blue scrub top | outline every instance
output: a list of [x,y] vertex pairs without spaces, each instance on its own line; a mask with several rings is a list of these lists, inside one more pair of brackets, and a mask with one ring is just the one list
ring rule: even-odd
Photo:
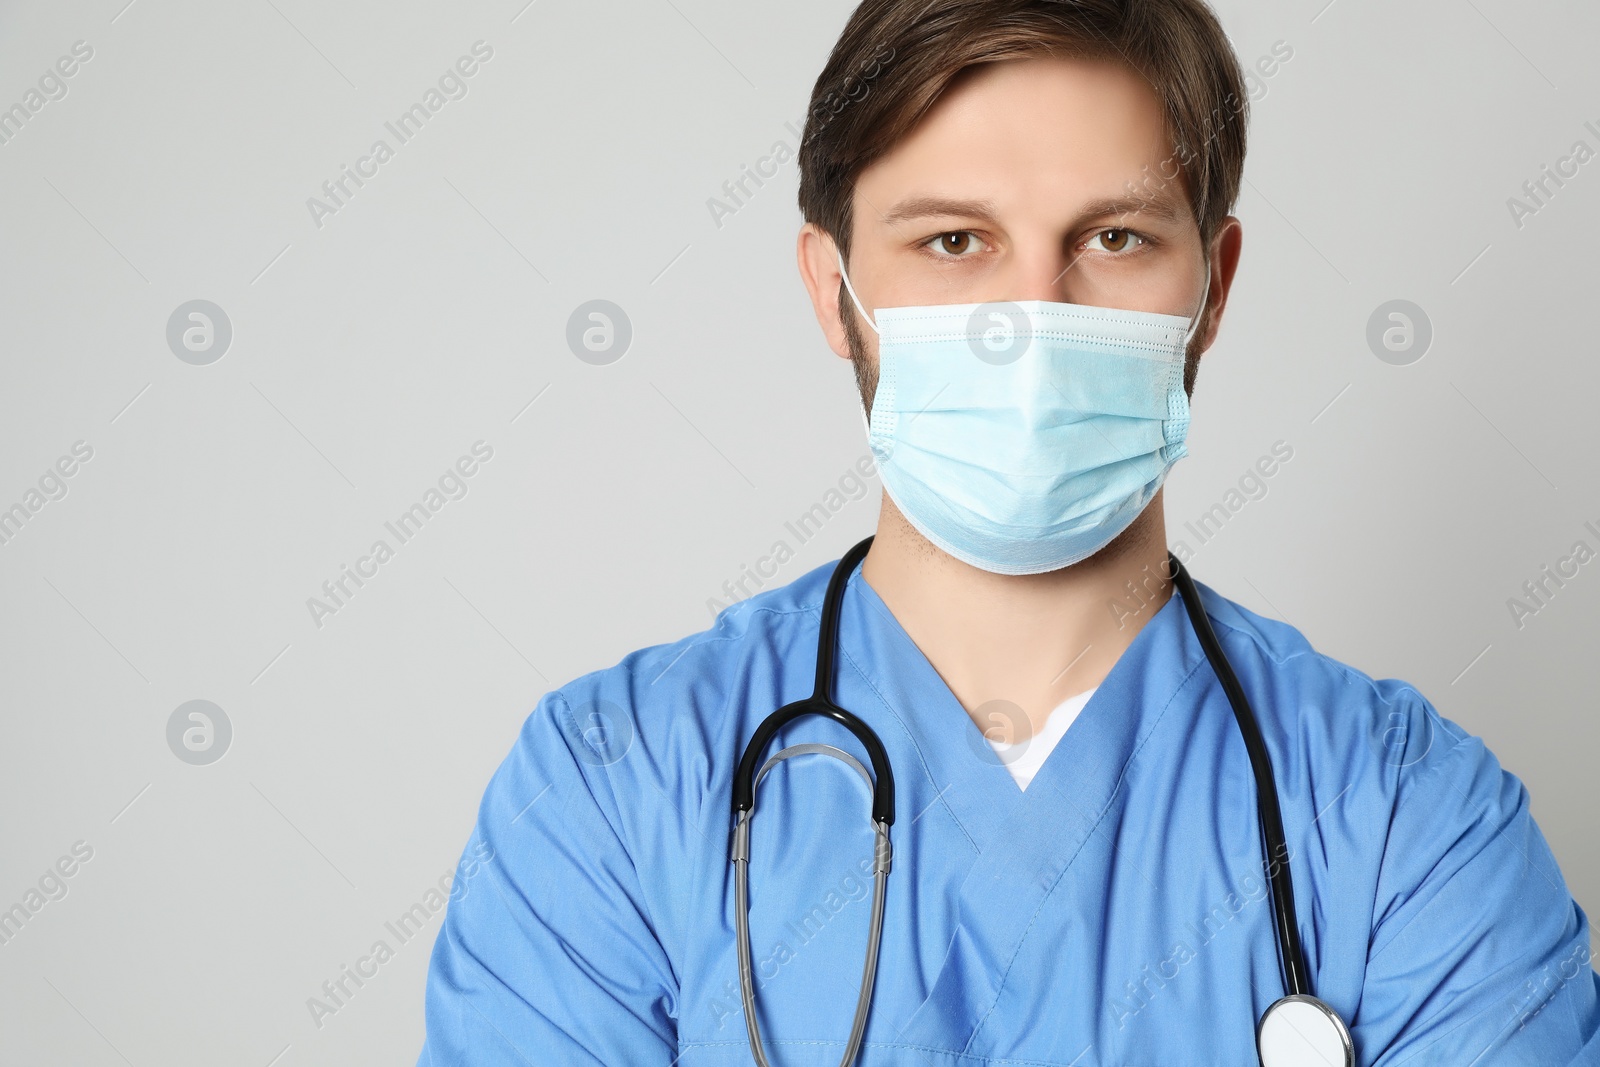
[[[858,568],[845,591],[834,699],[876,729],[892,761],[898,795],[878,978],[859,1064],[955,1067],[995,1064],[1076,1067],[1241,1067],[1255,1063],[1254,1030],[1264,1008],[1283,995],[1250,763],[1230,708],[1175,590],[1127,648],[1024,793]],[[487,788],[432,955],[426,990],[427,1039],[418,1065],[740,1065],[752,1063],[739,994],[729,842],[731,781],[742,746],[771,710],[810,694],[828,565],[722,611],[708,631],[636,653],[544,696]],[[1350,1023],[1359,1065],[1600,1065],[1600,984],[1590,964],[1589,927],[1529,811],[1527,790],[1486,748],[1403,681],[1374,679],[1315,651],[1295,628],[1254,614],[1199,583],[1205,609],[1256,711],[1273,762],[1291,860],[1300,931],[1315,992]],[[839,1064],[859,989],[872,892],[869,790],[856,773],[828,755],[806,754],[778,763],[758,788],[750,865],[752,952],[761,1029],[774,1066]],[[840,725],[810,716],[784,728],[766,752],[809,741],[868,757]]]

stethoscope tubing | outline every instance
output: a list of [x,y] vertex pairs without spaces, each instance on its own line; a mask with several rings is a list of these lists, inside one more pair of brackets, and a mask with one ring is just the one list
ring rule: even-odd
[[1253,709],[1226,656],[1206,614],[1196,586],[1182,563],[1169,551],[1169,565],[1195,633],[1229,701],[1251,762],[1256,787],[1258,818],[1274,910],[1276,932],[1286,989],[1290,996],[1313,996],[1298,928],[1289,856],[1271,759]]
[[[872,766],[872,818],[877,836],[871,926],[858,1004],[841,1067],[852,1064],[864,1034],[880,951],[886,883],[891,863],[889,829],[894,819],[894,779],[887,753],[876,733],[861,719],[834,703],[830,694],[838,646],[843,594],[848,579],[875,539],[870,535],[845,553],[831,575],[822,608],[813,694],[776,710],[760,724],[743,751],[733,779],[730,858],[735,867],[736,922],[741,993],[750,1044],[758,1067],[769,1067],[757,1022],[748,918],[750,826],[754,814],[756,785],[767,767],[788,753],[780,753],[758,771],[757,763],[777,731],[801,716],[817,715],[834,720],[851,732],[864,746]],[[1274,916],[1274,929],[1287,996],[1272,1006],[1303,999],[1317,1004],[1334,1019],[1348,1049],[1348,1033],[1336,1013],[1314,997],[1297,924],[1290,860],[1270,754],[1251,705],[1207,617],[1195,583],[1176,556],[1168,552],[1169,570],[1203,651],[1227,697],[1251,762],[1256,788],[1259,827]],[[862,772],[858,762],[835,749]],[[806,745],[796,748],[817,749],[829,746]]]

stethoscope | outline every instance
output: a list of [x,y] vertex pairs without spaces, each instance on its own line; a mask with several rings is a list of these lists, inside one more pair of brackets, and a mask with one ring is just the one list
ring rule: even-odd
[[[834,703],[830,696],[842,601],[848,578],[874,541],[870,535],[847,552],[833,570],[822,608],[814,690],[810,696],[781,707],[762,722],[744,748],[733,780],[731,860],[735,868],[737,955],[743,1011],[753,1057],[758,1067],[769,1067],[756,1016],[748,915],[750,835],[756,785],[776,763],[797,755],[816,753],[837,757],[859,773],[872,793],[871,817],[875,831],[874,882],[869,935],[859,996],[841,1067],[852,1067],[863,1037],[875,980],[883,922],[886,884],[892,861],[890,830],[895,815],[894,775],[881,739],[861,719]],[[1266,856],[1277,941],[1287,994],[1267,1007],[1255,1030],[1261,1067],[1354,1067],[1354,1051],[1348,1028],[1335,1010],[1312,994],[1307,965],[1298,933],[1289,860],[1270,757],[1252,709],[1205,614],[1193,582],[1182,563],[1169,553],[1169,565],[1192,625],[1227,696],[1250,758],[1256,782],[1258,817]],[[818,715],[837,721],[860,740],[872,765],[872,775],[854,756],[833,746],[811,743],[785,747],[756,768],[756,762],[780,728],[805,715]]]

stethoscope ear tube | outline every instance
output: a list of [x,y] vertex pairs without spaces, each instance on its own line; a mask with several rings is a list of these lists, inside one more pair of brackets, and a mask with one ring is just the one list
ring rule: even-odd
[[1289,995],[1310,997],[1313,993],[1297,925],[1289,852],[1285,837],[1270,756],[1249,701],[1217,639],[1192,578],[1175,555],[1169,553],[1169,569],[1177,586],[1194,630],[1228,698],[1249,755],[1256,784],[1259,823],[1272,899],[1285,985]]
[[834,704],[829,695],[838,640],[840,607],[844,585],[871,545],[873,537],[869,536],[851,548],[836,565],[830,580],[823,606],[817,656],[816,678],[812,695],[780,708],[761,723],[745,748],[734,775],[732,794],[732,812],[735,817],[752,809],[757,766],[761,756],[778,730],[797,718],[813,713],[832,719],[851,731],[867,751],[874,772],[872,818],[875,823],[894,824],[895,796],[893,772],[885,749],[875,732],[854,714]]
[[[757,1067],[771,1067],[765,1052],[757,1015],[749,926],[749,836],[752,811],[739,812],[732,852],[735,874],[736,938],[742,1005],[750,1047]],[[892,863],[889,826],[880,822],[875,824],[874,884],[868,942],[864,960],[861,986],[849,1036],[839,1067],[850,1067],[857,1057],[869,1015],[881,945],[886,897],[886,884]]]
[[758,761],[777,731],[790,722],[805,715],[818,715],[834,720],[851,731],[866,749],[873,769],[872,818],[874,822],[892,826],[894,819],[895,795],[893,773],[884,747],[874,731],[855,715],[834,705],[824,697],[813,695],[785,706],[764,720],[748,743],[735,772],[733,783],[732,813],[735,818],[754,807],[754,788]]

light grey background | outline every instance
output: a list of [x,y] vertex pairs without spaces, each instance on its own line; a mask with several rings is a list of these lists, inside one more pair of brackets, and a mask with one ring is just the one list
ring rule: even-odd
[[[291,1065],[412,1062],[422,1041],[422,982],[439,916],[318,1028],[305,1003],[457,862],[484,786],[541,693],[565,680],[709,624],[708,606],[867,450],[849,368],[826,350],[795,271],[793,162],[717,225],[707,201],[793,133],[849,4],[679,0],[315,4],[304,0],[111,0],[0,7],[0,106],[11,106],[79,39],[94,55],[0,150],[1,508],[13,506],[80,439],[94,454],[0,551],[0,908],[15,904],[79,840],[94,854],[0,951],[0,1063]],[[1221,341],[1202,363],[1188,457],[1167,484],[1173,542],[1281,439],[1294,456],[1189,564],[1199,578],[1373,676],[1406,679],[1518,773],[1580,903],[1600,908],[1595,806],[1600,562],[1589,564],[1519,630],[1506,602],[1600,523],[1594,437],[1600,161],[1590,162],[1519,228],[1506,202],[1581,139],[1600,150],[1600,11],[1581,0],[1229,0],[1219,10],[1246,65],[1285,43],[1294,53],[1258,90],[1244,193],[1245,255]],[[479,440],[494,457],[335,614],[316,626],[306,605]],[[315,225],[306,202],[372,143],[479,39],[494,55],[338,212]],[[632,347],[610,366],[579,361],[565,343],[569,314],[590,299],[613,300],[632,321]],[[1408,366],[1380,361],[1365,340],[1373,310],[1395,298],[1416,302],[1433,324],[1431,350]],[[191,766],[167,747],[168,717],[196,698],[222,707],[234,734],[222,760]],[[196,367],[168,349],[168,316],[196,298],[222,307],[234,334],[222,359]],[[873,527],[875,484],[772,580],[781,583],[831,559]]]

